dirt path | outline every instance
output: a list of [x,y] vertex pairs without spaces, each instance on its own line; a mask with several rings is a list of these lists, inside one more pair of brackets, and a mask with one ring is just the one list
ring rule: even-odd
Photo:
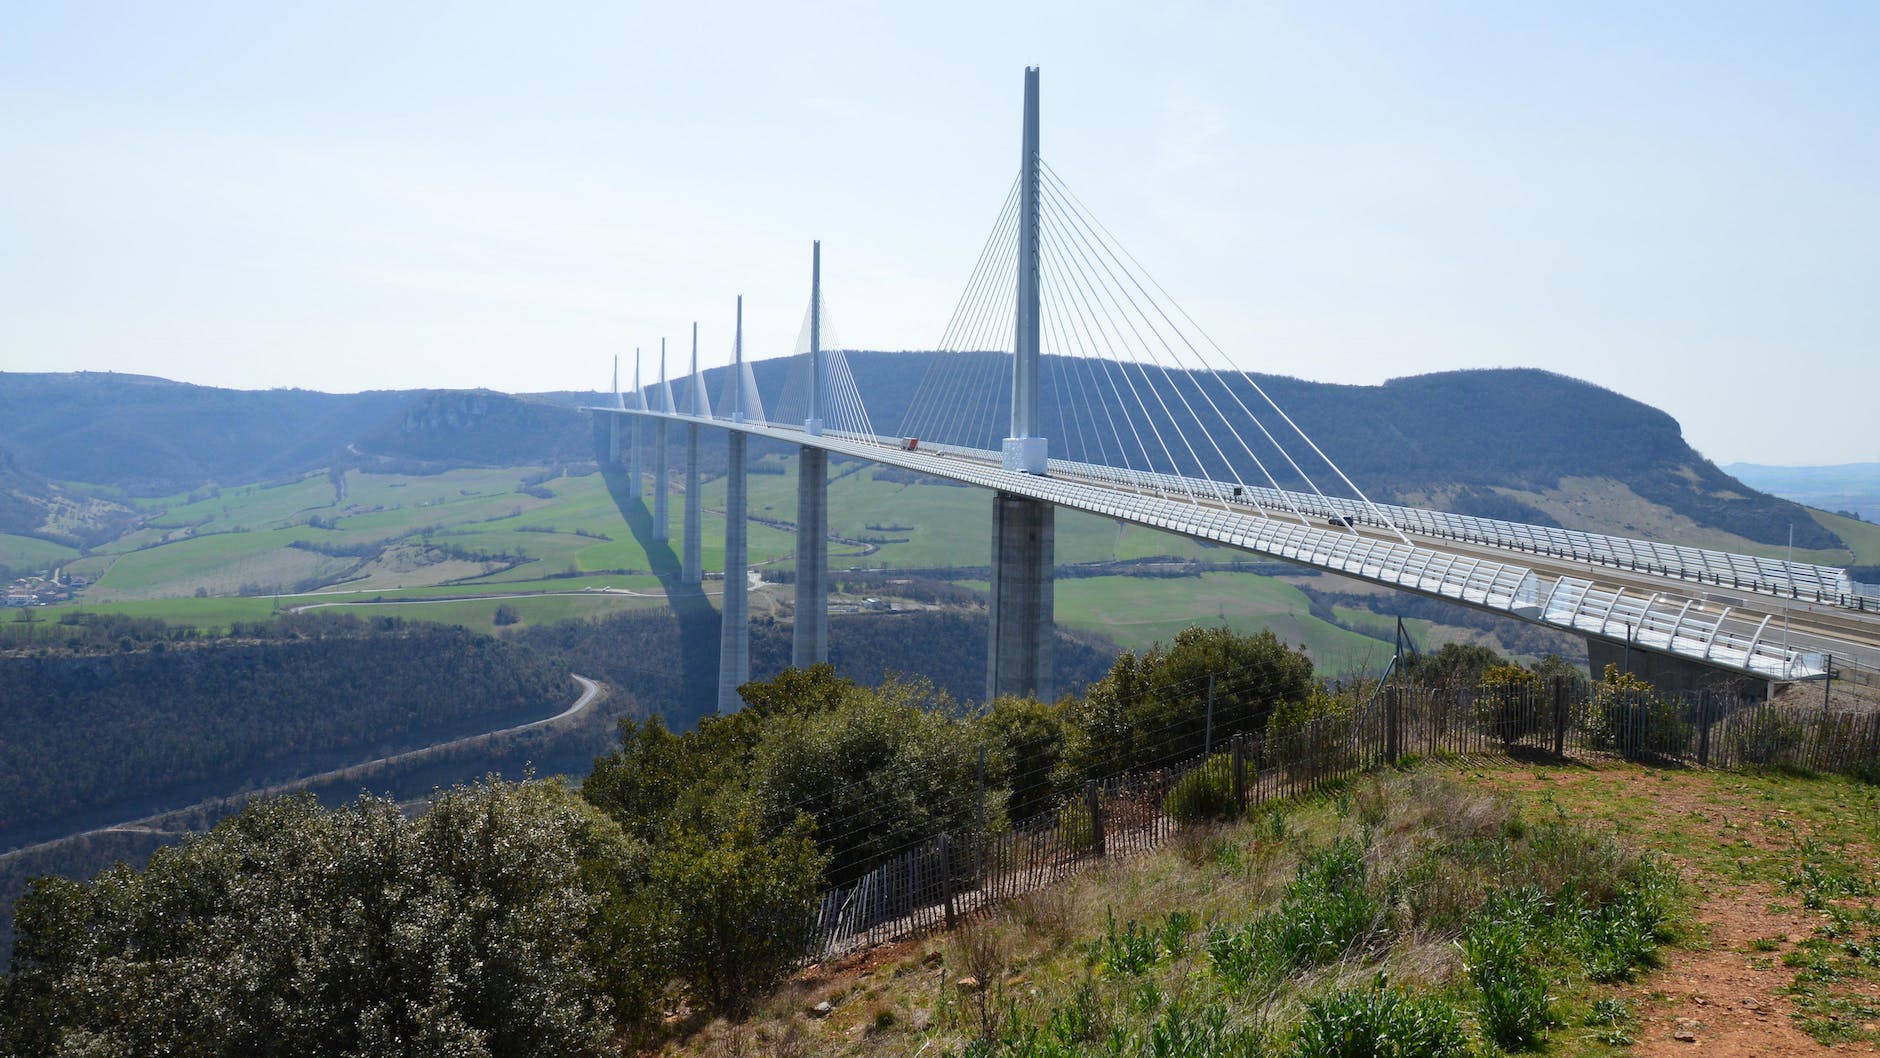
[[[1789,1014],[1791,1005],[1781,990],[1793,980],[1794,973],[1780,965],[1780,951],[1754,957],[1750,947],[1758,940],[1776,937],[1784,950],[1793,947],[1788,938],[1804,936],[1809,930],[1799,913],[1774,914],[1766,910],[1777,897],[1763,887],[1711,894],[1697,907],[1698,917],[1709,929],[1707,950],[1673,949],[1664,968],[1634,990],[1634,1008],[1640,1014],[1636,1054],[1649,1056],[1700,1053],[1707,1056],[1781,1058],[1818,1055],[1830,1050],[1797,1028]],[[1872,1052],[1870,1045],[1858,1045],[1860,1050]]]
[[[1499,772],[1481,776],[1488,784],[1556,797],[1571,812],[1575,807],[1632,831],[1674,836],[1685,851],[1668,853],[1696,891],[1694,915],[1702,935],[1665,950],[1665,966],[1630,988],[1626,996],[1636,1014],[1633,1054],[1776,1058],[1844,1053],[1880,1053],[1880,1046],[1865,1041],[1823,1045],[1797,1027],[1793,997],[1786,993],[1798,973],[1782,960],[1815,931],[1810,916],[1798,908],[1796,897],[1764,881],[1734,880],[1719,870],[1722,864],[1746,865],[1753,856],[1792,856],[1799,821],[1788,809],[1717,782],[1716,776],[1616,766],[1572,774]],[[1871,848],[1849,843],[1848,851],[1871,854]]]

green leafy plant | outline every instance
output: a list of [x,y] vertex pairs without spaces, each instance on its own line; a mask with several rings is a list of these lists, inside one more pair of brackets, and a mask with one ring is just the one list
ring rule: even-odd
[[1491,899],[1461,943],[1469,976],[1478,990],[1477,1013],[1482,1032],[1505,1050],[1525,1050],[1538,1046],[1556,1021],[1545,975],[1529,956],[1529,918],[1505,905],[1526,899],[1526,894],[1517,894],[1513,900]]
[[1458,1058],[1468,1053],[1468,1039],[1458,1018],[1448,1004],[1437,998],[1414,996],[1389,986],[1383,973],[1377,976],[1369,988],[1343,989],[1308,1002],[1294,1051],[1301,1058]]

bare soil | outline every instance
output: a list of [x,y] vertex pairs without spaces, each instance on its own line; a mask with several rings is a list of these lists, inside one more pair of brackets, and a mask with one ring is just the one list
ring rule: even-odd
[[[1627,998],[1637,1016],[1633,1053],[1642,1056],[1697,1054],[1727,1058],[1786,1058],[1837,1053],[1880,1053],[1880,1046],[1867,1042],[1823,1045],[1794,1024],[1794,1004],[1784,990],[1795,980],[1795,971],[1782,965],[1782,956],[1811,934],[1812,926],[1800,910],[1773,910],[1794,904],[1765,883],[1726,882],[1693,856],[1670,855],[1699,894],[1693,913],[1702,934],[1691,943],[1665,950],[1665,965],[1629,990]],[[1788,849],[1791,839],[1783,832],[1750,823],[1767,811],[1786,816],[1786,810],[1720,799],[1718,783],[1669,782],[1663,774],[1634,768],[1615,768],[1598,773],[1602,793],[1611,805],[1622,803],[1634,830],[1666,833],[1675,827],[1689,836],[1714,835],[1718,848],[1747,843],[1762,852]],[[1482,776],[1491,785],[1535,791],[1559,787],[1560,776],[1502,771]]]

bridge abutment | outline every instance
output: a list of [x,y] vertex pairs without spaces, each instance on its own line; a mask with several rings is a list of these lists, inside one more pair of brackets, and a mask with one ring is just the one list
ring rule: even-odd
[[798,468],[798,527],[796,541],[796,572],[792,667],[805,668],[828,660],[827,534],[827,453],[823,449],[804,446],[799,449]]
[[987,693],[988,700],[1003,695],[1027,695],[1049,702],[1054,695],[1054,506],[1044,501],[1000,492],[994,496],[993,511]]
[[690,422],[686,427],[684,516],[681,583],[696,585],[702,583],[701,499],[699,493],[699,426]]
[[717,707],[720,714],[738,711],[742,704],[736,689],[749,680],[748,557],[746,450],[746,435],[735,430],[728,433],[728,456],[724,577],[721,613],[720,665]]
[[1766,698],[1771,690],[1770,681],[1749,677],[1736,670],[1713,667],[1698,661],[1675,657],[1601,638],[1585,637],[1592,677],[1599,679],[1608,663],[1617,666],[1621,672],[1629,672],[1666,694],[1680,694],[1693,691],[1729,689],[1733,694],[1756,699]]

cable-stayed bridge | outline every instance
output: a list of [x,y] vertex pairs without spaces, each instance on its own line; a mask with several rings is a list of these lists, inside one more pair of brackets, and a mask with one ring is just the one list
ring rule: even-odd
[[827,458],[832,452],[992,490],[993,544],[987,694],[1052,695],[1052,558],[1055,509],[1080,510],[1509,616],[1585,636],[1595,664],[1616,659],[1662,683],[1690,685],[1712,672],[1772,682],[1825,678],[1839,665],[1880,671],[1880,598],[1837,568],[1374,503],[1270,396],[1186,315],[1044,162],[1039,147],[1038,75],[1026,70],[1021,165],[923,380],[895,434],[880,433],[831,328],[822,292],[820,243],[813,250],[811,293],[792,374],[768,415],[743,352],[741,298],[731,372],[714,403],[698,366],[695,324],[689,374],[673,389],[662,344],[656,383],[642,386],[637,351],[632,388],[594,412],[609,422],[611,455],[628,463],[631,498],[637,499],[645,476],[642,426],[651,428],[654,539],[665,539],[670,481],[669,430],[685,427],[683,580],[701,580],[697,437],[704,426],[730,431],[719,709],[737,708],[736,687],[748,678],[745,438],[763,436],[799,447],[794,665],[827,659]]

